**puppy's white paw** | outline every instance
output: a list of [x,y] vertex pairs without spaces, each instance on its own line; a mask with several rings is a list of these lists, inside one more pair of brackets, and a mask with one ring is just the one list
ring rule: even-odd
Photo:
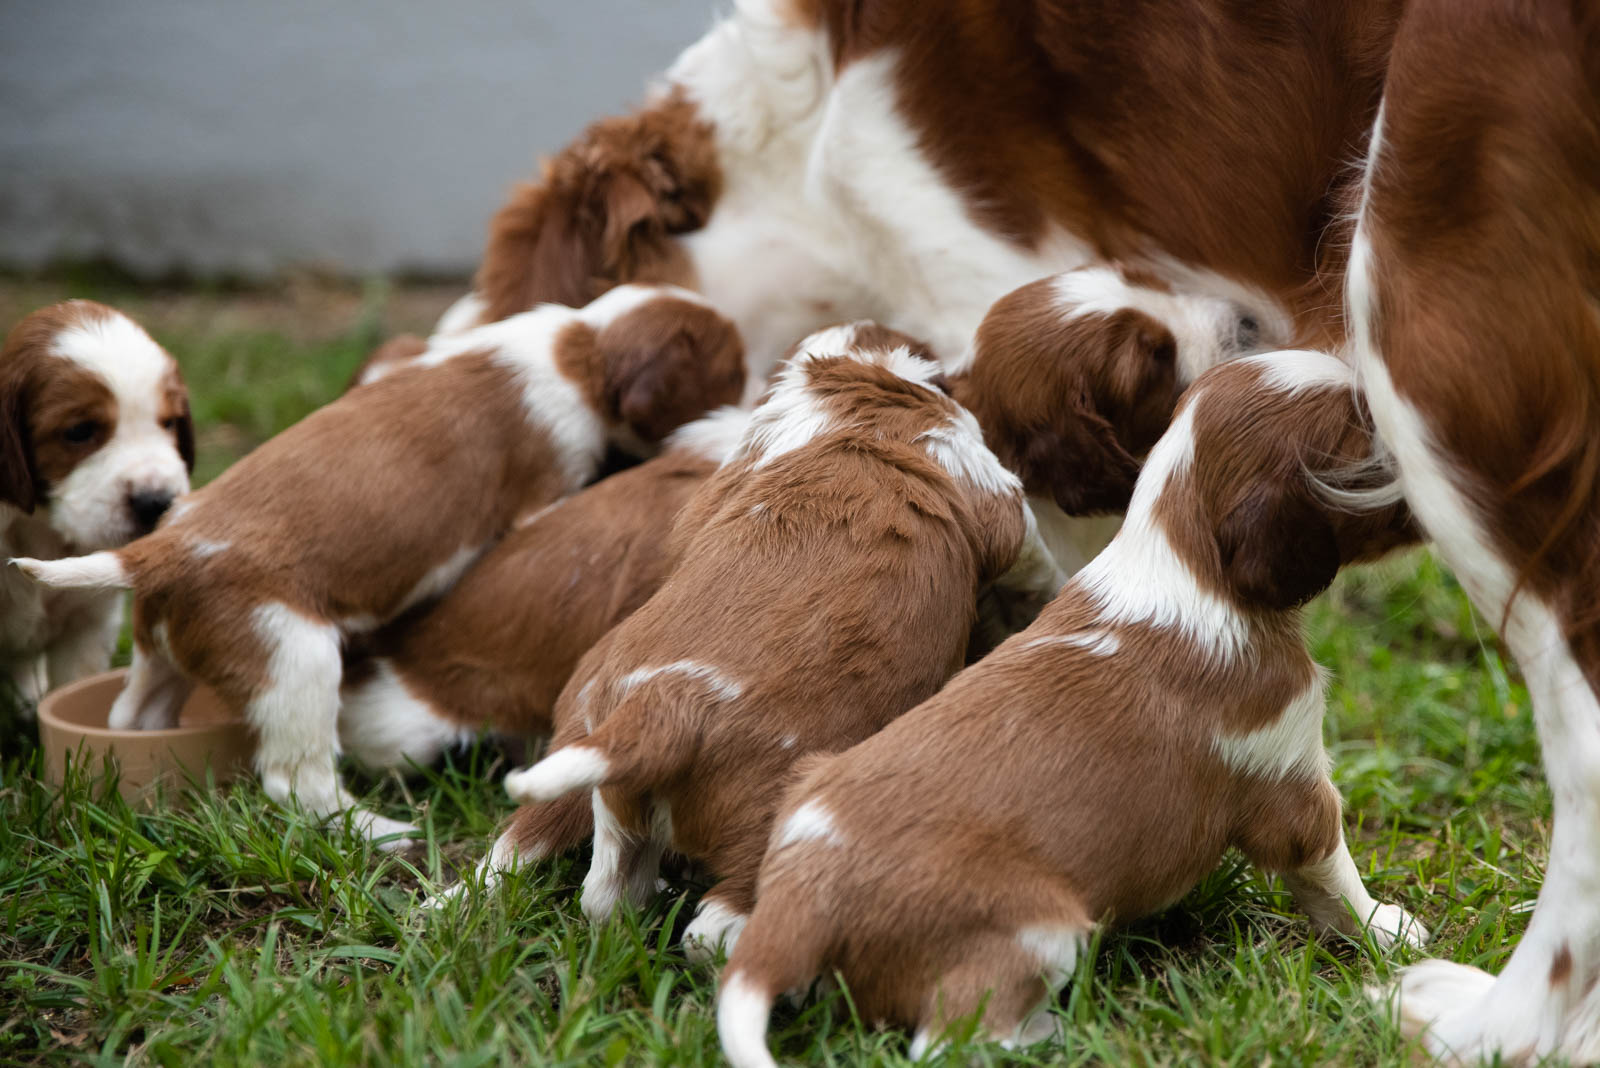
[[1368,921],[1368,930],[1377,946],[1386,950],[1401,942],[1415,948],[1422,948],[1431,936],[1427,928],[1400,906],[1386,904],[1378,906]]
[[714,900],[703,903],[698,913],[682,936],[681,947],[686,958],[693,963],[704,963],[712,961],[720,949],[730,955],[748,919],[748,915],[736,911],[720,902]]
[[417,845],[419,841],[409,836],[422,834],[420,830],[411,824],[387,818],[365,810],[357,810],[352,813],[352,825],[380,850],[395,853],[407,851]]

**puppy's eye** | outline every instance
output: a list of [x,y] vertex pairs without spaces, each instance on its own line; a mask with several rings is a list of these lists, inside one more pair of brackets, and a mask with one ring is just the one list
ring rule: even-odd
[[164,419],[160,424],[163,429],[171,432],[175,431],[180,420],[175,416]]
[[70,426],[61,432],[61,437],[67,442],[73,444],[84,444],[93,439],[99,431],[99,424],[92,420],[85,420]]

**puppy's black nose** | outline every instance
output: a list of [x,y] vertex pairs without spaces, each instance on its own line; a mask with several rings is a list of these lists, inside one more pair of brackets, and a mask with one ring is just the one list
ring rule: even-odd
[[157,522],[173,503],[173,494],[163,491],[140,490],[129,495],[128,502],[129,508],[141,530],[145,532],[152,530]]

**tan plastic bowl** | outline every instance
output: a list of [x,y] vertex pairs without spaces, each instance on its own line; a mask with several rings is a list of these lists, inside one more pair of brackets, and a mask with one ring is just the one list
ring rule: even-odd
[[160,730],[112,730],[106,726],[110,708],[123,687],[126,671],[116,670],[82,680],[45,695],[38,707],[40,738],[45,757],[45,777],[52,784],[61,785],[68,760],[96,775],[109,753],[120,768],[119,791],[130,801],[146,796],[159,784],[172,789],[191,780],[204,783],[208,768],[219,785],[248,771],[255,744],[253,735],[244,722],[232,716],[213,692],[198,686],[180,711],[178,727]]

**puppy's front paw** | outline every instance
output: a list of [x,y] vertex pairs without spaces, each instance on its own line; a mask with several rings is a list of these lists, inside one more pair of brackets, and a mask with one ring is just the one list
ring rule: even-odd
[[1378,906],[1368,921],[1367,928],[1374,942],[1381,948],[1387,950],[1400,943],[1416,948],[1424,946],[1431,936],[1427,928],[1400,906],[1387,904]]

